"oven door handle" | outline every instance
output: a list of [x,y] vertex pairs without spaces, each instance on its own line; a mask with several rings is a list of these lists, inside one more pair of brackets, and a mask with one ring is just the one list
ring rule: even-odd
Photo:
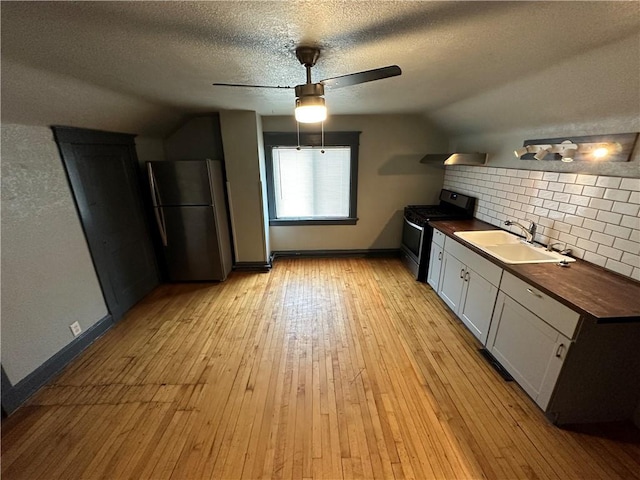
[[408,220],[409,219],[404,218],[404,221],[411,226],[419,230],[424,230],[424,227],[418,226],[420,225],[415,224]]

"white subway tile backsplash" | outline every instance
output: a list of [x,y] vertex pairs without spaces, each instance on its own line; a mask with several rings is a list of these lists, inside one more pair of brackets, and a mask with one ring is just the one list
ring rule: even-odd
[[623,251],[604,245],[599,245],[596,253],[611,259],[616,260],[621,260]]
[[544,218],[540,218],[538,223],[543,226],[546,227],[553,227],[554,223],[554,221],[550,219],[546,218],[542,217]]
[[605,265],[605,269],[606,268],[613,271],[623,275],[630,276],[632,272],[632,266],[610,259],[608,259]]
[[622,262],[635,267],[640,267],[640,255],[635,255],[625,252],[624,251],[622,258]]
[[588,240],[582,238],[578,238],[577,245],[577,246],[586,250],[587,251],[593,252],[597,251],[598,243]]
[[640,191],[640,178],[623,178],[620,185],[620,189],[635,191],[637,192]]
[[571,245],[573,245],[577,243],[577,237],[569,234],[567,233],[561,233],[559,237],[559,240]]
[[564,218],[564,213],[553,210],[549,210],[548,217],[549,218],[555,220],[563,220]]
[[640,179],[578,174],[534,171],[488,167],[462,166],[451,166],[446,168],[444,186],[448,188],[475,196],[477,200],[476,217],[501,228],[506,219],[531,219],[538,224],[538,241],[546,243],[565,242],[574,256],[640,280]]
[[590,201],[591,197],[582,196],[580,195],[571,195],[570,202],[572,204],[574,204],[580,206],[588,206]]
[[572,226],[571,229],[570,233],[575,236],[584,239],[589,239],[591,235],[592,232],[588,229],[575,226]]
[[598,177],[593,175],[587,175],[579,174],[576,179],[575,183],[581,185],[588,185],[592,186],[596,185],[596,182]]
[[585,207],[577,207],[576,214],[582,217],[591,219],[595,219],[597,215],[598,211],[599,210],[591,208]]
[[629,239],[630,235],[631,235],[632,229],[624,227],[618,225],[606,224],[605,228],[604,233],[618,237],[624,239]]
[[583,223],[583,226],[595,232],[604,232],[606,225],[604,222],[602,222],[595,220],[589,219],[585,219]]
[[565,184],[564,188],[564,192],[572,194],[576,194],[578,195],[582,193],[584,187],[582,185],[572,184]]
[[621,178],[617,177],[609,177],[601,176],[597,178],[596,186],[598,186],[612,188],[617,188],[619,187],[621,182]]
[[560,203],[558,209],[558,211],[565,213],[571,214],[575,214],[577,210],[577,208],[575,205],[571,205],[566,203]]
[[582,226],[584,221],[584,218],[575,215],[567,214],[564,220],[565,222],[574,226]]
[[604,211],[600,210],[597,215],[596,219],[604,222],[609,223],[616,225],[619,225],[622,218],[621,214]]
[[612,246],[614,242],[615,238],[616,237],[593,231],[590,238],[591,240],[606,246]]
[[613,201],[597,198],[592,198],[590,201],[589,206],[600,210],[610,211],[613,205]]
[[587,251],[584,256],[584,260],[595,264],[604,267],[606,263],[607,259],[607,258],[592,252]]
[[620,213],[626,215],[637,216],[640,210],[640,205],[636,205],[622,202],[615,202],[612,208],[612,212]]
[[586,196],[598,198],[602,198],[604,194],[605,189],[601,187],[585,186],[583,189],[582,194]]
[[563,193],[557,192],[553,194],[553,200],[560,202],[569,202],[570,200],[570,194],[568,193]]
[[623,251],[629,253],[636,255],[640,255],[640,243],[634,242],[620,238],[616,238],[613,245],[616,248],[618,248]]
[[576,183],[576,180],[578,176],[577,174],[565,173],[561,173],[558,178],[558,182],[567,183]]
[[535,214],[547,217],[549,213],[549,210],[541,207],[537,207],[533,210]]
[[603,198],[623,202],[627,202],[630,196],[631,192],[624,190],[612,189],[608,188],[605,192]]
[[553,198],[554,194],[554,192],[549,190],[539,190],[538,197],[542,199],[546,199],[549,200]]

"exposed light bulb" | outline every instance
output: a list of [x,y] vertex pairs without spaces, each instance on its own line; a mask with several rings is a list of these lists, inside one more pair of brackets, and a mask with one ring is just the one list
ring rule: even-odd
[[604,147],[599,147],[594,150],[592,154],[594,158],[599,159],[606,157],[609,153],[609,152],[608,148]]

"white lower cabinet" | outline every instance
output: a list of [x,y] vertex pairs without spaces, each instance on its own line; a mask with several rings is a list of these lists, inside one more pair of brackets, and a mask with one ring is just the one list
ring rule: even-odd
[[487,343],[487,349],[544,411],[547,407],[568,350],[572,341],[500,290],[496,304]]
[[500,268],[448,237],[445,242],[438,292],[440,296],[476,337],[485,345],[487,337],[502,271]]
[[432,287],[434,291],[438,292],[441,268],[444,250],[445,234],[435,228],[433,231],[427,276],[427,283]]

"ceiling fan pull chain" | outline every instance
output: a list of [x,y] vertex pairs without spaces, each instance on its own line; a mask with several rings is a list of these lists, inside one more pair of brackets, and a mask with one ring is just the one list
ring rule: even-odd
[[299,123],[300,122],[296,121],[297,131],[297,148],[296,148],[298,151],[301,150],[300,141],[300,130]]
[[321,124],[321,154],[323,154],[325,153],[324,146],[324,121],[322,121]]

